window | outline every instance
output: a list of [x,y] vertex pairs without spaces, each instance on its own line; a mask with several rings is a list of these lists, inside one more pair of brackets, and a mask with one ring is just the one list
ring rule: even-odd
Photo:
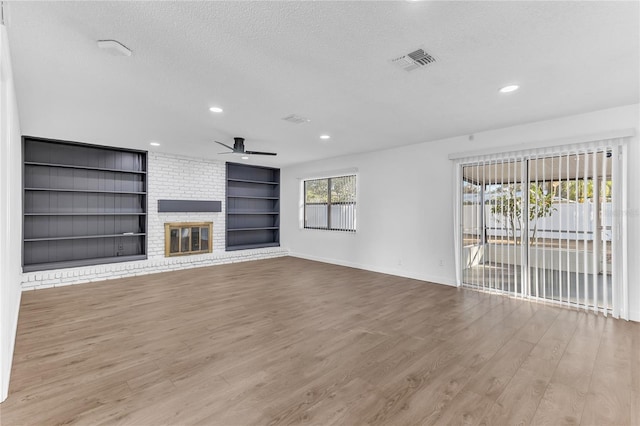
[[212,252],[212,245],[210,241],[212,233],[212,222],[207,222],[203,223],[165,223],[165,256],[172,256],[207,253]]
[[322,229],[355,232],[356,228],[356,175],[308,180],[304,181],[304,227],[308,229]]

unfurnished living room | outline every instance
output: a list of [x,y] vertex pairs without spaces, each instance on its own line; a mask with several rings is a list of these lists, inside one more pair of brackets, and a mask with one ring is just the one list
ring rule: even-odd
[[404,1],[1,2],[0,67],[0,425],[7,425],[383,425],[640,425],[640,1]]

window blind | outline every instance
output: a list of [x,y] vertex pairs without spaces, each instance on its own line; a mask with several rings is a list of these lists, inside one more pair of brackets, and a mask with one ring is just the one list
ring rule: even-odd
[[628,318],[626,248],[626,220],[618,214],[626,209],[626,138],[618,138],[582,144],[538,148],[529,150],[456,159],[456,256],[458,284],[467,287],[568,306]]

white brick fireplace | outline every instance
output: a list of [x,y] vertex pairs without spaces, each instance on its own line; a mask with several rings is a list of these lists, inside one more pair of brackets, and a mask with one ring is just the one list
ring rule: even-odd
[[[99,281],[189,268],[209,266],[221,264],[286,256],[288,251],[279,247],[225,252],[225,162],[207,160],[149,152],[148,159],[147,259],[138,261],[25,273],[22,274],[22,289],[29,290]],[[166,258],[164,254],[164,222],[213,222],[213,253]],[[211,213],[158,213],[158,199],[207,200],[218,200],[222,202],[222,211]]]

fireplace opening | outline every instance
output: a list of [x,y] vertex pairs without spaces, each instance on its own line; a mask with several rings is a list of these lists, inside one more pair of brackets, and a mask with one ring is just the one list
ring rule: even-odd
[[178,222],[176,223],[165,223],[165,257],[187,255],[209,253],[212,251],[212,232],[213,222]]

